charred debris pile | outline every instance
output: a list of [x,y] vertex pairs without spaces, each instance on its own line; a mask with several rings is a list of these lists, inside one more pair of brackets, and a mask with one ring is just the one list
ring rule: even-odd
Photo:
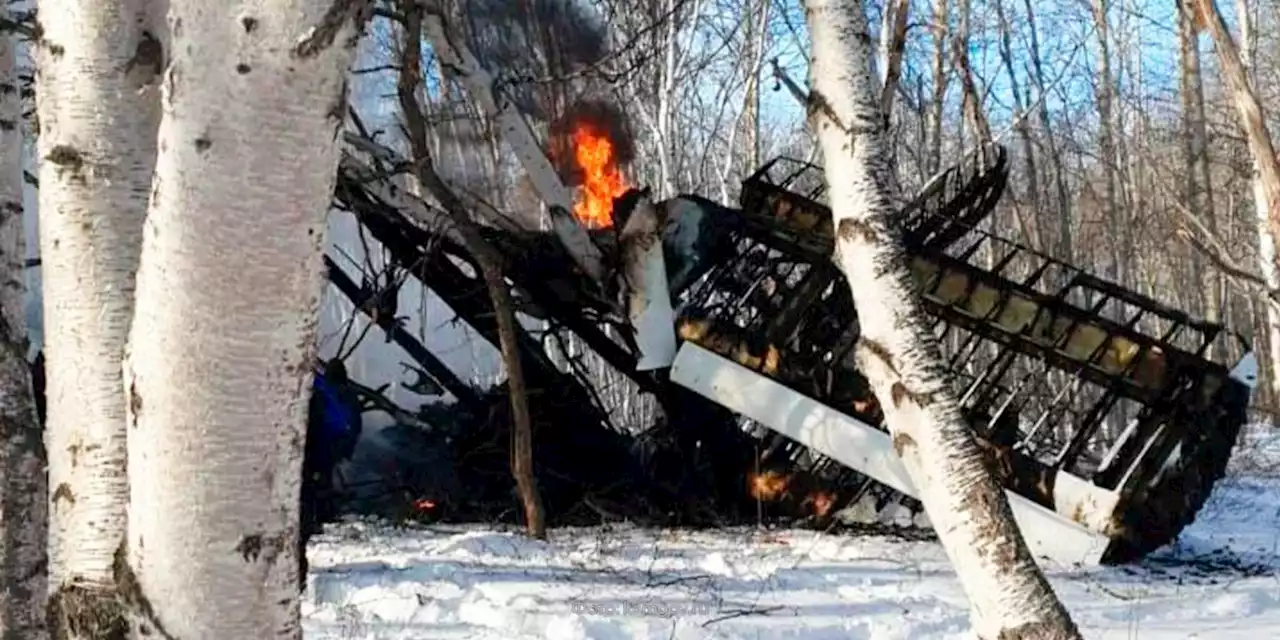
[[[1249,389],[1221,359],[1249,351],[1233,334],[979,229],[1002,195],[1009,170],[1003,147],[981,147],[932,181],[900,213],[909,263],[954,378],[957,391],[997,472],[1010,490],[1112,537],[1111,561],[1136,558],[1171,540],[1194,516],[1223,472],[1243,420]],[[756,524],[821,527],[900,527],[921,535],[929,530],[916,501],[669,380],[666,369],[638,370],[637,348],[616,280],[600,284],[582,275],[555,235],[493,223],[483,231],[504,257],[503,269],[519,313],[540,320],[547,330],[521,332],[519,347],[533,416],[535,471],[551,525],[589,525],[623,520],[646,525],[717,526]],[[851,361],[858,326],[846,282],[831,261],[833,239],[820,168],[779,158],[745,181],[738,209],[689,194],[655,204],[679,344],[695,344],[877,428],[884,429],[873,395]],[[455,400],[411,412],[390,407],[427,457],[381,477],[381,493],[399,514],[430,520],[515,522],[519,512],[510,471],[507,389],[472,389],[395,322],[388,292],[328,261],[332,282]],[[431,290],[489,343],[499,343],[494,314],[474,261],[431,204],[412,195],[395,177],[395,156],[365,139],[354,139],[341,165],[336,199],[390,255],[409,281]],[[598,392],[599,366],[588,374],[580,359],[552,358],[545,342],[568,334],[659,408],[655,423],[630,432],[614,424]],[[643,197],[610,174],[607,162],[584,191],[600,195],[582,221],[613,275],[621,273],[619,231]],[[1061,480],[1065,473],[1118,497],[1104,514],[1074,505]]]

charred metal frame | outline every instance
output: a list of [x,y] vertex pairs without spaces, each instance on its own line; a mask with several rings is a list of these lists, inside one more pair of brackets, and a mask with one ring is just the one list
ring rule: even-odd
[[[1244,375],[1253,359],[1241,337],[1065,263],[979,229],[1001,195],[1008,177],[1004,148],[989,145],[934,180],[902,211],[902,231],[912,272],[955,381],[955,389],[984,446],[990,448],[1002,479],[1012,491],[1112,540],[1107,560],[1129,560],[1169,541],[1190,521],[1223,471],[1244,417],[1253,381]],[[851,352],[859,333],[848,284],[830,259],[833,248],[830,210],[822,204],[824,178],[820,167],[780,157],[744,181],[738,258],[714,269],[681,297],[680,337],[764,375],[880,431],[886,430],[868,385],[853,366]],[[1206,354],[1220,358],[1237,347],[1246,353],[1234,369]],[[800,456],[805,449],[791,442],[779,455]],[[672,381],[688,359],[682,349]],[[869,484],[868,478],[853,472],[848,481]]]

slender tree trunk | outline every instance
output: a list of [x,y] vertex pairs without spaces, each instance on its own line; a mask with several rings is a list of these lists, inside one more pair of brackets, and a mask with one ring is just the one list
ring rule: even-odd
[[958,145],[961,150],[966,148],[966,131],[965,124],[972,126],[974,135],[979,135],[974,121],[969,117],[974,108],[973,101],[977,97],[974,92],[972,74],[965,75],[964,70],[968,68],[968,50],[970,42],[971,8],[971,0],[957,0],[958,23],[957,28],[951,39],[951,46],[954,66],[961,71],[960,78],[962,82],[961,111],[962,126],[958,127],[957,134]]
[[[25,254],[23,220],[22,112],[16,63],[16,33],[0,33],[0,280],[8,284],[0,294],[0,438],[0,541],[0,576],[5,588],[0,591],[0,639],[40,640],[49,636],[45,625],[47,516],[44,443],[33,400],[27,356],[27,338],[23,292],[23,258]],[[7,8],[0,6],[0,18],[9,18]]]
[[368,1],[296,0],[235,8],[196,0],[171,0],[169,18],[176,28],[166,73],[156,169],[137,280],[137,301],[125,368],[130,493],[127,547],[122,548],[115,572],[137,638],[301,638],[298,596],[299,493],[306,417],[315,355],[327,215],[338,162],[337,140],[346,109],[346,76]]
[[[1015,106],[1014,119],[1014,127],[1017,132],[1022,152],[1026,175],[1026,199],[1033,217],[1039,215],[1040,205],[1039,180],[1034,143],[1032,139],[1027,110],[1028,104],[1014,66],[1010,33],[1011,27],[1007,18],[1003,0],[996,0],[995,7],[999,23],[998,28],[1000,35],[1000,58],[1008,76]],[[1026,241],[1038,250],[1044,251],[1043,235],[1038,225],[1028,226],[1024,222],[1023,226],[1027,231]],[[1014,203],[1015,211],[1020,220],[1026,220],[1019,203]]]
[[542,502],[533,471],[532,428],[512,302],[501,268],[502,258],[481,234],[462,203],[436,172],[427,142],[427,130],[416,95],[421,76],[421,44],[423,28],[423,9],[414,2],[404,4],[405,38],[398,84],[398,96],[405,122],[418,180],[444,207],[478,264],[495,312],[501,352],[508,379],[508,392],[511,410],[511,470],[524,511],[527,530],[531,536],[542,540],[547,536]]
[[988,468],[951,390],[939,348],[914,297],[888,190],[884,125],[880,118],[865,16],[860,3],[847,0],[811,0],[805,4],[813,45],[811,69],[814,101],[812,126],[819,132],[837,231],[837,260],[850,282],[862,333],[856,352],[859,367],[867,376],[885,412],[895,447],[918,489],[929,516],[971,602],[974,627],[981,638],[1080,638],[1078,631],[1036,565],[1014,521],[1004,491]]
[[1112,276],[1118,282],[1123,282],[1128,273],[1128,259],[1130,244],[1126,239],[1129,233],[1128,223],[1119,206],[1117,197],[1115,111],[1114,107],[1115,81],[1112,66],[1111,38],[1106,0],[1093,0],[1092,7],[1098,41],[1098,68],[1095,92],[1098,104],[1099,130],[1099,149],[1103,179],[1103,193],[1106,218],[1110,227]]
[[50,532],[49,557],[50,618],[55,636],[98,637],[104,621],[121,621],[112,591],[114,555],[124,538],[127,500],[125,402],[121,372],[123,352],[133,311],[134,282],[155,155],[155,137],[159,119],[159,76],[165,33],[156,26],[161,14],[149,0],[125,0],[115,3],[88,3],[77,0],[41,0],[38,7],[43,32],[38,51],[37,111],[39,120],[38,151],[40,159],[39,222],[43,283],[45,364],[47,373],[47,431]]
[[884,28],[881,35],[880,68],[883,77],[880,98],[881,110],[887,120],[891,120],[894,101],[897,94],[906,42],[906,35],[909,13],[909,0],[892,0],[885,4]]
[[928,165],[930,174],[936,174],[941,168],[942,124],[948,81],[948,76],[945,63],[949,39],[949,0],[933,0],[932,18],[933,22],[933,40],[934,48],[932,64],[932,77],[933,93],[930,109],[929,125],[930,131],[928,136],[930,147]]
[[[1183,198],[1191,212],[1212,231],[1216,231],[1216,216],[1214,211],[1210,168],[1208,162],[1208,141],[1197,28],[1195,22],[1193,0],[1179,1],[1180,68],[1184,160],[1187,177],[1184,183]],[[1192,271],[1201,280],[1199,288],[1204,309],[1203,316],[1211,322],[1218,318],[1221,302],[1219,294],[1220,284],[1216,270],[1204,268],[1202,258],[1197,253],[1192,260]]]
[[1048,107],[1047,87],[1041,55],[1036,16],[1032,0],[1024,0],[1024,6],[1027,16],[1032,77],[1036,87],[1038,111],[1049,149],[1048,157],[1054,173],[1058,227],[1057,257],[1068,262],[1074,262],[1074,251],[1072,236],[1076,230],[1072,221],[1071,197],[1067,185],[1061,153],[1055,137],[1054,129]]

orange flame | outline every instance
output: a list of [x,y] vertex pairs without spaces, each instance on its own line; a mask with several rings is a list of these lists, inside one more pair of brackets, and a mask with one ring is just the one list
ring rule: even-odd
[[582,171],[583,179],[574,208],[574,215],[589,228],[607,228],[613,225],[612,215],[613,201],[627,190],[628,185],[617,165],[614,146],[607,136],[586,123],[576,125],[572,133],[575,162]]
[[806,498],[806,502],[811,505],[815,515],[820,518],[825,517],[830,511],[834,503],[834,496],[829,493],[821,491],[815,491]]
[[752,497],[758,500],[769,501],[777,499],[786,491],[791,478],[776,471],[768,471],[761,474],[749,474],[749,490]]
[[437,504],[435,501],[425,498],[414,500],[413,504],[414,508],[420,511],[429,511],[436,508]]

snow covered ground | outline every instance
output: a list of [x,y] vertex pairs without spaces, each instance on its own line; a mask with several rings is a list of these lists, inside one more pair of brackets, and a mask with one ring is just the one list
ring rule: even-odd
[[[367,522],[345,522],[316,538],[309,551],[312,573],[303,606],[307,637],[324,640],[461,638],[514,640],[523,638],[582,639],[806,638],[811,639],[968,638],[966,602],[940,548],[935,542],[827,535],[809,531],[660,531],[610,527],[553,531],[547,543],[524,539],[516,533],[477,527],[396,528]],[[1135,566],[1086,570],[1067,567],[1046,567],[1055,586],[1089,638],[1141,639],[1206,638],[1261,640],[1280,637],[1280,480],[1248,474],[1222,481],[1196,523],[1174,544]]]

